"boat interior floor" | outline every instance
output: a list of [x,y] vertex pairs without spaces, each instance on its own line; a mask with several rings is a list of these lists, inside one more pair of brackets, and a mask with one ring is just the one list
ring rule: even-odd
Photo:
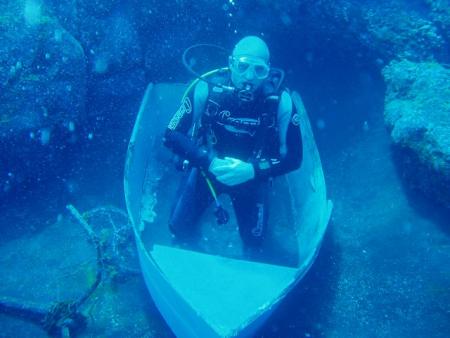
[[175,190],[170,187],[175,183],[171,182],[167,181],[161,185],[167,188],[157,190],[158,202],[154,202],[156,198],[154,190],[150,196],[145,194],[142,203],[143,209],[150,204],[152,208],[150,217],[143,217],[144,222],[141,234],[144,243],[150,252],[154,245],[160,245],[176,247],[182,249],[237,259],[291,267],[298,267],[299,261],[297,230],[294,226],[295,222],[293,214],[290,209],[290,204],[285,199],[277,198],[275,189],[272,193],[269,215],[269,224],[267,234],[261,246],[257,248],[245,247],[240,237],[237,222],[229,196],[224,194],[218,197],[230,215],[228,224],[218,225],[214,213],[214,204],[206,210],[189,238],[178,240],[169,231],[168,222],[172,206],[170,202],[164,203],[160,201],[174,201],[174,196],[169,195]]

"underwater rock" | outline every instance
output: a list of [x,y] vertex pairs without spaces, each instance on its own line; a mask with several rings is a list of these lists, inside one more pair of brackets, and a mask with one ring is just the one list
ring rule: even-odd
[[390,60],[394,58],[406,58],[417,61],[430,60],[441,53],[445,43],[438,29],[428,18],[425,12],[415,10],[397,1],[386,1],[378,3],[380,5],[373,5],[367,8],[363,15],[364,25],[367,31],[363,36],[367,39],[359,39],[369,48],[376,52],[381,54],[384,59]]
[[87,73],[87,97],[91,103],[87,109],[87,113],[89,117],[105,114],[109,116],[118,116],[123,113],[116,108],[114,104],[120,103],[116,106],[121,106],[134,95],[143,91],[145,81],[143,67],[143,54],[133,14],[125,10],[121,11],[115,10],[107,16],[101,17],[84,16],[87,14],[81,3],[72,4],[74,9],[70,10],[67,4],[63,7],[55,7],[55,11],[59,11],[58,17],[62,17],[65,12],[75,13],[65,24],[75,36],[77,36],[86,53]]
[[387,87],[385,102],[385,121],[396,149],[399,153],[404,165],[405,173],[411,185],[422,190],[425,194],[450,208],[450,107],[449,103],[450,93],[450,70],[435,62],[414,63],[409,61],[393,61],[383,69],[383,74]]
[[46,2],[54,11],[60,21],[67,20],[66,24],[73,25],[72,27],[78,26],[80,22],[73,22],[82,19],[91,20],[97,18],[104,18],[110,16],[115,11],[122,1],[118,0],[98,0],[92,1],[86,0],[70,1],[50,0],[46,0]]
[[[98,78],[90,84],[89,95],[96,98],[96,102],[92,102],[92,107],[95,107],[96,112],[101,112],[110,115],[112,111],[116,110],[116,106],[118,107],[128,99],[137,93],[141,93],[145,90],[146,82],[144,70],[137,68],[126,71],[116,72],[107,76]],[[123,117],[124,112],[119,110],[117,113],[121,116],[116,115],[115,119],[120,121],[119,117]]]
[[[406,58],[414,60],[432,59],[436,56],[443,57],[445,42],[442,36],[442,32],[429,17],[429,10],[424,8],[415,8],[413,5],[396,0],[391,0],[378,2],[374,1],[344,0],[328,0],[320,1],[306,0],[300,2],[297,10],[300,14],[294,24],[298,31],[307,31],[306,37],[308,40],[313,39],[311,45],[315,43],[320,45],[334,43],[339,51],[365,53],[377,60],[383,60],[387,63],[394,58]],[[450,20],[450,15],[440,11],[443,20]],[[322,36],[321,40],[316,38]]]
[[120,0],[96,0],[94,1],[77,1],[78,6],[83,10],[90,16],[101,17],[110,15],[117,5],[117,4],[121,2]]
[[[406,58],[416,61],[431,60],[435,59],[444,62],[448,62],[450,9],[447,1],[427,1],[434,4],[430,7],[423,0],[410,1],[387,0],[383,1],[337,0],[318,0],[286,1],[281,2],[262,0],[247,3],[242,19],[249,20],[256,29],[266,32],[268,36],[274,34],[277,39],[283,39],[287,37],[293,41],[300,41],[302,44],[293,44],[292,49],[302,49],[301,54],[310,53],[336,59],[362,61],[371,60],[376,65],[382,66],[397,58]],[[271,17],[270,24],[262,18]],[[258,11],[253,10],[258,3]]]
[[432,20],[440,30],[447,40],[448,42],[450,39],[450,0],[424,0],[430,6],[431,10],[430,16]]
[[69,162],[69,155],[75,144],[80,123],[85,113],[86,87],[86,65],[84,51],[76,39],[64,29],[39,1],[27,0],[3,2],[0,5],[0,96],[0,151],[2,155],[2,164],[0,168],[0,198],[19,187],[25,187],[32,182],[40,182],[45,177],[61,177],[55,168],[65,168],[60,164]]
[[126,71],[142,64],[142,52],[138,38],[137,32],[127,17],[116,15],[104,20],[97,20],[97,24],[93,32],[97,37],[88,37],[83,43],[89,50],[88,58],[90,65],[90,72],[94,75],[113,74],[119,71]]
[[27,10],[28,1],[19,1],[11,4],[0,6],[2,26],[0,33],[0,87],[2,98],[0,105],[0,140],[22,131],[36,131],[43,127],[49,127],[75,120],[84,114],[84,109],[86,80],[85,59],[83,49],[75,38],[61,27],[53,17],[47,15],[43,8]]
[[[110,72],[117,66],[122,69],[132,64],[140,65],[152,79],[156,78],[166,80],[180,69],[172,69],[173,65],[179,64],[179,56],[185,46],[195,43],[213,41],[218,38],[222,45],[232,44],[235,37],[247,32],[264,32],[269,40],[284,39],[288,37],[294,41],[301,41],[301,46],[293,46],[302,49],[299,53],[319,51],[323,55],[325,50],[330,50],[330,57],[346,59],[350,57],[362,60],[366,56],[381,67],[397,57],[418,61],[449,58],[445,53],[447,47],[450,17],[448,1],[436,0],[400,1],[396,0],[376,1],[344,0],[294,0],[278,1],[256,0],[238,3],[232,2],[224,4],[213,1],[142,2],[96,1],[59,2],[55,0],[48,0],[61,23],[68,30],[82,43],[89,60],[89,67],[95,75]],[[270,23],[265,19],[271,17]]]

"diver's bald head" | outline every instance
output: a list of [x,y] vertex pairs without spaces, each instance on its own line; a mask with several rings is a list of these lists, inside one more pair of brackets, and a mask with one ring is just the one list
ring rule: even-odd
[[260,38],[256,36],[246,36],[238,42],[235,46],[233,50],[232,57],[239,57],[243,56],[252,57],[258,58],[263,60],[269,64],[270,54],[267,44]]

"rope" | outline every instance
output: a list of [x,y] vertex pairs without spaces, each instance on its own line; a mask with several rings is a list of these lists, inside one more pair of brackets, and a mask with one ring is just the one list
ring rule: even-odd
[[[35,323],[41,326],[49,335],[63,337],[69,337],[73,332],[78,331],[86,327],[88,319],[78,310],[94,292],[101,283],[106,260],[104,253],[102,243],[86,219],[94,216],[99,213],[108,215],[112,223],[111,213],[116,213],[124,217],[128,220],[128,216],[123,210],[113,207],[101,207],[90,210],[82,215],[73,205],[67,205],[66,208],[87,233],[90,239],[95,246],[97,257],[97,269],[96,278],[94,282],[84,294],[76,300],[59,302],[54,304],[47,310],[35,307],[29,304],[25,304],[4,298],[0,298],[0,313],[17,316]],[[141,274],[137,271],[127,268],[123,268],[123,271],[129,275]]]

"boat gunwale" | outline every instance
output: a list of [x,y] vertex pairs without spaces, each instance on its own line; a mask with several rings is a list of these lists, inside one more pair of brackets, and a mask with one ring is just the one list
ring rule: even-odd
[[[298,271],[294,277],[285,288],[281,290],[278,297],[274,298],[266,305],[258,308],[248,321],[236,328],[230,328],[230,336],[244,335],[252,329],[255,330],[259,328],[258,324],[258,320],[271,314],[286,296],[304,277],[314,262],[320,250],[330,217],[332,206],[332,202],[326,198],[326,184],[323,175],[323,171],[313,134],[309,123],[307,127],[311,134],[313,143],[315,147],[315,151],[314,155],[319,162],[321,177],[321,184],[323,191],[314,191],[313,194],[320,193],[325,193],[323,201],[321,203],[322,209],[318,214],[320,215],[315,222],[317,224],[314,228],[323,229],[318,242],[308,256],[303,259],[303,264],[292,267]],[[150,83],[147,88],[138,113],[128,148],[125,169],[125,178],[124,182],[125,190],[125,196],[128,212],[130,216],[135,236],[136,243],[139,251],[139,260],[145,264],[151,264],[155,271],[158,271],[160,278],[164,281],[166,289],[169,288],[177,296],[178,301],[182,301],[202,324],[206,328],[213,330],[206,319],[188,303],[176,289],[172,287],[163,271],[151,254],[151,249],[147,248],[142,237],[140,228],[141,209],[139,209],[138,215],[135,215],[131,209],[130,203],[128,174],[132,165],[136,138],[141,130],[140,124],[147,107],[150,97],[156,86]],[[170,305],[170,296],[166,291],[160,294],[157,298],[165,302],[166,306],[170,307],[170,316],[176,316],[184,322],[174,307]],[[152,286],[147,285],[148,288],[154,288],[154,284],[147,281],[150,276],[146,276],[143,268],[142,270],[146,284],[150,283]],[[147,164],[149,161],[150,155],[147,155]],[[190,330],[196,337],[195,330]],[[167,322],[167,316],[163,316]],[[157,297],[152,294],[153,299]],[[182,327],[189,327],[189,324]]]

